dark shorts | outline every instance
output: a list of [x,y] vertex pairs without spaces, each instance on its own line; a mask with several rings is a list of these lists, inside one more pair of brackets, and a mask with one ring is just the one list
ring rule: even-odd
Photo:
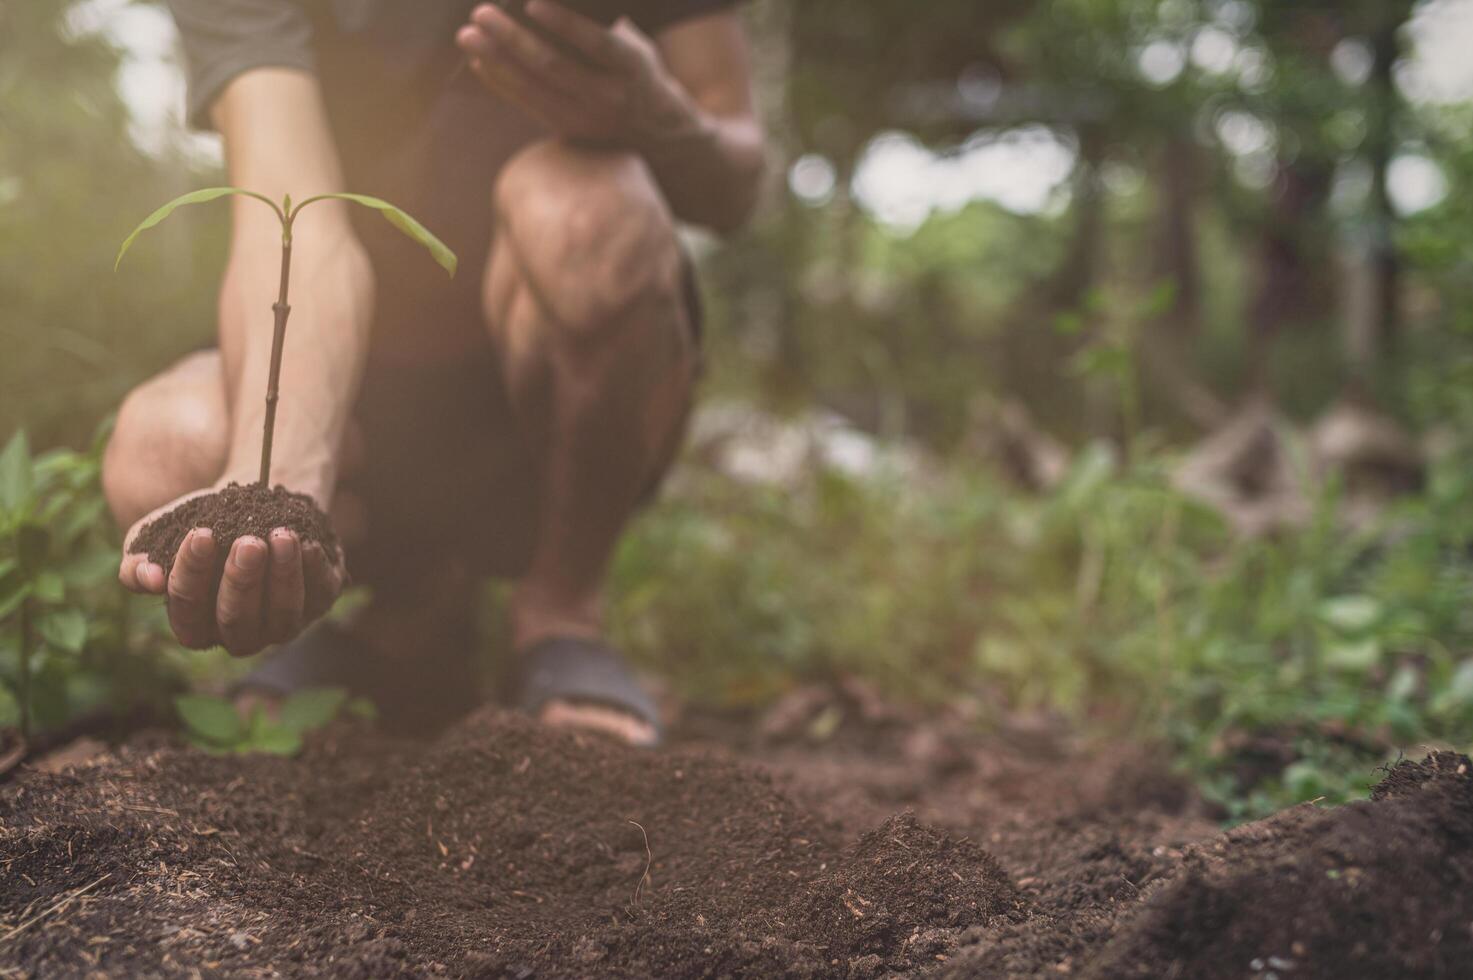
[[[349,549],[349,565],[357,581],[383,585],[450,558],[461,559],[472,573],[510,577],[523,573],[531,557],[541,491],[538,461],[515,416],[482,310],[482,284],[493,241],[492,196],[497,174],[513,155],[543,135],[512,109],[492,103],[471,75],[454,79],[420,130],[410,131],[398,144],[381,146],[371,158],[344,152],[350,184],[363,192],[387,198],[409,210],[457,252],[461,270],[453,282],[414,245],[369,211],[353,218],[375,266],[378,292],[372,342],[354,418],[363,441],[359,467],[344,474],[340,484],[365,507],[366,537]],[[405,338],[431,334],[453,341],[450,357],[406,357]],[[702,326],[701,302],[693,269],[687,261],[683,289],[692,329],[699,342]],[[651,495],[663,474],[652,474]]]

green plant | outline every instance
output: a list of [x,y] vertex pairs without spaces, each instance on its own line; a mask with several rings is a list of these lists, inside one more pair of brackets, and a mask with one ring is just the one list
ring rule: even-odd
[[1473,592],[1473,473],[1460,458],[1437,468],[1426,492],[1387,511],[1380,525],[1352,534],[1339,523],[1337,489],[1324,487],[1314,521],[1269,539],[1240,538],[1214,510],[1172,487],[1173,458],[1143,437],[1130,460],[1102,443],[1083,448],[1059,486],[1044,494],[1023,493],[959,459],[906,479],[881,472],[854,478],[819,467],[792,486],[746,486],[693,462],[682,474],[677,493],[636,525],[614,562],[614,628],[630,653],[658,666],[695,702],[761,705],[797,683],[857,674],[904,702],[968,699],[984,720],[1005,711],[1048,712],[1092,732],[1162,744],[1232,818],[1248,818],[1318,796],[1337,801],[1365,794],[1378,764],[1431,740],[1465,748],[1473,741],[1473,627],[1466,600]]
[[436,261],[453,278],[459,261],[452,251],[415,219],[400,209],[378,198],[349,193],[333,193],[312,196],[293,207],[290,195],[286,195],[279,206],[262,194],[234,187],[214,187],[191,192],[166,203],[144,219],[121,244],[115,264],[115,271],[135,239],[143,232],[163,221],[178,208],[185,205],[206,203],[227,196],[242,196],[257,200],[269,206],[280,222],[282,234],[282,249],[278,298],[273,307],[275,324],[266,397],[266,414],[264,419],[259,483],[269,485],[273,436],[286,325],[291,309],[288,299],[294,223],[302,210],[313,204],[328,200],[343,200],[379,211],[396,228],[428,250]]
[[0,724],[17,723],[25,736],[32,734],[38,704],[46,722],[57,722],[103,699],[107,685],[86,682],[76,668],[92,644],[118,645],[125,640],[126,604],[120,599],[85,610],[88,602],[115,573],[116,553],[105,532],[105,505],[99,489],[100,453],[106,437],[105,426],[87,453],[57,450],[33,457],[24,431],[15,434],[0,454],[0,622],[5,628],[0,653],[9,687],[0,683]]
[[192,694],[178,696],[173,702],[190,742],[213,754],[258,752],[279,755],[293,755],[301,749],[304,736],[328,725],[345,712],[358,717],[372,717],[373,708],[367,701],[349,699],[345,691],[335,688],[314,688],[297,692],[281,702],[274,716],[258,705],[248,718],[243,718],[230,700]]

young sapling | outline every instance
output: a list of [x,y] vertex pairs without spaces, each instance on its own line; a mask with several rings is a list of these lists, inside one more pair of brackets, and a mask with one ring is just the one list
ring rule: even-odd
[[285,526],[320,542],[332,556],[337,546],[325,517],[310,499],[278,487],[273,491],[270,484],[273,444],[286,328],[290,312],[289,291],[294,224],[303,209],[323,201],[341,200],[379,211],[395,228],[425,247],[451,278],[456,274],[457,256],[441,241],[408,213],[381,199],[353,193],[318,194],[294,205],[288,194],[279,205],[261,193],[234,187],[214,187],[191,192],[168,202],[143,220],[121,244],[114,270],[140,234],[162,222],[181,206],[205,203],[229,196],[249,197],[268,206],[277,217],[281,227],[281,259],[278,295],[273,307],[274,329],[267,386],[258,483],[242,488],[234,485],[210,497],[195,498],[147,525],[132,544],[133,552],[146,552],[168,570],[183,536],[195,526],[213,526],[210,522],[224,519],[225,527],[214,527],[222,547],[222,556],[236,537],[246,533],[268,533],[271,527]]

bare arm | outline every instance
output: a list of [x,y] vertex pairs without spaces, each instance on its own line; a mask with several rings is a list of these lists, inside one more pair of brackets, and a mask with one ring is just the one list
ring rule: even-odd
[[652,167],[677,216],[727,232],[744,223],[755,206],[765,166],[763,131],[755,111],[747,40],[738,18],[731,14],[718,14],[679,24],[662,33],[656,42],[664,63],[688,102],[682,119],[665,133],[653,133],[638,146]]
[[725,12],[678,23],[652,41],[626,20],[609,30],[549,0],[533,0],[525,10],[544,29],[580,53],[582,58],[571,57],[488,3],[474,9],[471,21],[457,33],[457,41],[488,88],[526,110],[559,135],[577,141],[635,149],[646,159],[679,218],[730,232],[746,220],[755,205],[764,167],[762,130],[755,113],[746,40],[738,18]]
[[[344,203],[328,201],[304,210],[294,229],[291,303],[274,452],[273,481],[312,495],[326,511],[335,485],[339,449],[362,371],[373,299],[373,276],[366,255],[354,236]],[[279,200],[288,193],[300,201],[313,194],[346,190],[315,79],[290,69],[260,69],[243,74],[226,88],[212,113],[224,138],[231,183]],[[219,300],[220,344],[226,371],[232,430],[225,479],[249,482],[257,478],[272,334],[272,312],[280,268],[280,231],[276,218],[260,202],[235,198],[231,249]]]
[[[373,292],[371,266],[353,234],[342,203],[322,202],[303,212],[295,226],[290,301],[292,312],[286,335],[271,479],[312,497],[326,511],[333,493],[341,444],[364,362]],[[266,541],[245,536],[235,540],[221,567],[211,531],[195,528],[184,538],[169,572],[128,547],[146,522],[210,488],[202,488],[138,520],[127,536],[119,576],[124,587],[148,594],[167,593],[170,624],[182,644],[196,649],[222,643],[233,655],[251,655],[270,643],[286,641],[327,610],[343,588],[344,569],[328,560],[320,545],[301,543],[289,529],[275,529]],[[212,111],[225,138],[231,183],[278,200],[341,190],[342,179],[315,79],[292,69],[268,68],[245,72],[228,85]],[[257,480],[281,255],[281,231],[276,216],[257,200],[235,199],[230,254],[219,298],[219,337],[230,426],[226,467],[217,485]]]

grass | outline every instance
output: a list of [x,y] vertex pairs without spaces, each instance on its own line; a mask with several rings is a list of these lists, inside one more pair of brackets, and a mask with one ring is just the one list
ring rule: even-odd
[[[965,459],[921,467],[881,467],[863,478],[817,464],[781,485],[738,480],[691,460],[664,501],[639,521],[617,555],[613,572],[615,631],[624,647],[699,706],[759,707],[801,682],[861,675],[893,698],[932,704],[968,697],[985,720],[1009,711],[1049,711],[1089,730],[1159,742],[1233,818],[1245,819],[1309,799],[1345,800],[1366,793],[1377,765],[1430,743],[1473,746],[1473,473],[1466,452],[1438,463],[1424,492],[1390,507],[1376,526],[1351,533],[1340,523],[1336,488],[1324,487],[1311,522],[1271,539],[1238,538],[1215,512],[1172,489],[1169,454],[1142,448],[1126,463],[1102,444],[1078,452],[1065,480],[1046,494],[1023,493]],[[0,548],[0,727],[19,723],[23,593],[38,624],[29,658],[32,711],[39,730],[55,730],[102,707],[169,718],[173,695],[221,673],[225,655],[183,652],[169,638],[161,604],[124,596],[112,580],[118,544],[103,515],[97,476],[101,441],[84,453],[10,451],[7,531]]]
[[893,473],[858,479],[816,467],[796,486],[753,486],[701,468],[686,473],[680,492],[643,520],[621,551],[614,568],[620,641],[697,702],[732,705],[760,704],[797,682],[849,673],[867,677],[892,696],[930,702],[965,696],[992,710],[1047,710],[1088,728],[1165,743],[1206,792],[1239,819],[1318,797],[1339,801],[1365,794],[1378,764],[1431,740],[1467,748],[1473,737],[1473,495],[1466,465],[1451,459],[1436,472],[1427,493],[1391,508],[1376,528],[1350,534],[1339,522],[1335,487],[1325,487],[1309,525],[1268,541],[1236,538],[1217,514],[1171,488],[1167,455],[1142,451],[1128,467],[1101,445],[1080,453],[1064,483],[1043,496],[1026,495],[961,462],[926,475]]

